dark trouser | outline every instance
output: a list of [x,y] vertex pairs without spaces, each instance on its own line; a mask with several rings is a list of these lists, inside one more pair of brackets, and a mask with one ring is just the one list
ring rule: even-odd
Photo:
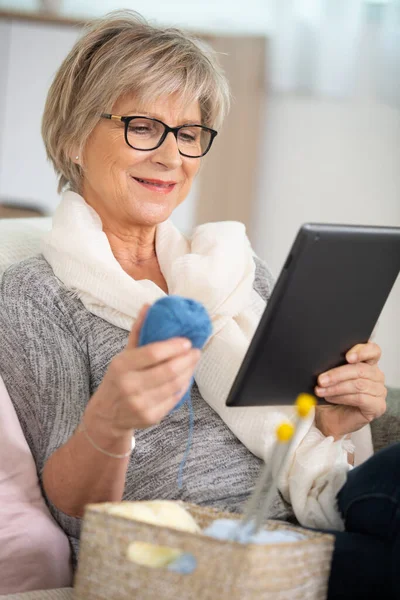
[[355,600],[359,599],[400,600],[400,442],[380,451],[363,464],[351,471],[345,484],[338,494],[338,505],[345,521],[346,532],[333,532],[336,539],[329,585],[328,600]]

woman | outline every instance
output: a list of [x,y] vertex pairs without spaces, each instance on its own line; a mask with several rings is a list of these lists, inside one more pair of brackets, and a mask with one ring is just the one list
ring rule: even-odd
[[[4,274],[0,292],[0,324],[5,337],[0,349],[1,371],[37,465],[43,491],[55,518],[70,538],[76,560],[81,517],[86,503],[159,498],[180,499],[240,512],[258,475],[261,457],[268,458],[280,413],[269,409],[227,409],[223,404],[271,291],[272,279],[264,264],[253,255],[241,224],[221,223],[199,226],[188,241],[169,221],[174,209],[186,198],[204,156],[209,151],[228,104],[228,86],[212,52],[179,31],[154,28],[132,12],[112,14],[90,26],[62,64],[49,92],[43,119],[43,135],[49,157],[59,177],[59,191],[66,190],[54,218],[53,228],[43,244],[43,254],[14,266]],[[297,520],[305,526],[343,529],[343,519],[334,497],[346,480],[352,449],[348,436],[384,412],[386,391],[379,366],[380,350],[374,343],[358,345],[347,354],[348,364],[321,375],[316,393],[333,404],[317,411],[314,422],[308,424],[292,457],[269,517],[290,518],[292,506]],[[138,348],[138,335],[149,304],[165,294],[179,294],[203,301],[213,321],[213,334],[202,354],[181,337]],[[194,436],[181,490],[175,480],[187,439],[186,408],[171,412],[187,389],[194,370],[197,378],[191,394],[195,415]],[[347,564],[336,567],[346,553],[338,544],[332,573],[330,597],[334,598]],[[351,548],[350,533],[337,534],[344,547]],[[340,492],[343,496],[355,490],[346,483]],[[370,544],[381,551],[378,540]]]

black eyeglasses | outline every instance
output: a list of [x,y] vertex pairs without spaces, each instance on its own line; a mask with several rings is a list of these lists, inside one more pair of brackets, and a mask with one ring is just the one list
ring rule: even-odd
[[148,151],[154,150],[161,146],[170,131],[175,136],[179,152],[183,156],[193,158],[199,158],[203,156],[208,152],[217,133],[215,130],[198,124],[186,124],[176,127],[170,127],[158,119],[141,116],[122,116],[104,113],[100,117],[108,119],[122,121],[125,127],[125,140],[128,145],[135,150]]

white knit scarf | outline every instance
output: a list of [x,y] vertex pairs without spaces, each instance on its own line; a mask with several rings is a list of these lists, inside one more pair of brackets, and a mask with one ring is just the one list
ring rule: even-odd
[[[268,407],[230,408],[224,404],[266,304],[254,289],[255,265],[252,250],[242,224],[235,222],[210,223],[196,227],[189,240],[169,221],[156,226],[156,252],[162,274],[167,282],[169,293],[195,299],[206,307],[213,325],[213,333],[206,346],[194,376],[202,396],[244,445],[254,454],[265,459],[273,444],[275,427],[282,418],[282,414]],[[114,256],[98,215],[77,193],[66,191],[54,216],[52,229],[43,239],[42,252],[57,277],[78,296],[88,311],[127,331],[131,329],[143,304],[151,304],[166,293],[150,280],[135,280],[124,271]]]

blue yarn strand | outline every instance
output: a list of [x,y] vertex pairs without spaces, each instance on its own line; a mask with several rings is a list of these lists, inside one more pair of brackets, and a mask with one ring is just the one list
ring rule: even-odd
[[194,424],[194,412],[190,394],[186,402],[188,407],[189,417],[189,428],[188,437],[187,441],[186,448],[184,455],[179,466],[178,477],[178,489],[182,489],[183,481],[183,471],[191,448],[193,436]]
[[[142,346],[153,342],[166,340],[175,337],[184,337],[190,340],[194,348],[202,349],[212,332],[212,324],[207,311],[203,305],[195,300],[178,296],[171,295],[159,299],[150,307],[140,332],[138,345]],[[189,429],[186,449],[178,470],[178,488],[181,489],[183,484],[183,473],[192,444],[194,421],[194,413],[190,395],[190,390],[194,380],[193,376],[190,384],[184,395],[171,412],[178,410],[187,402],[189,414]]]

